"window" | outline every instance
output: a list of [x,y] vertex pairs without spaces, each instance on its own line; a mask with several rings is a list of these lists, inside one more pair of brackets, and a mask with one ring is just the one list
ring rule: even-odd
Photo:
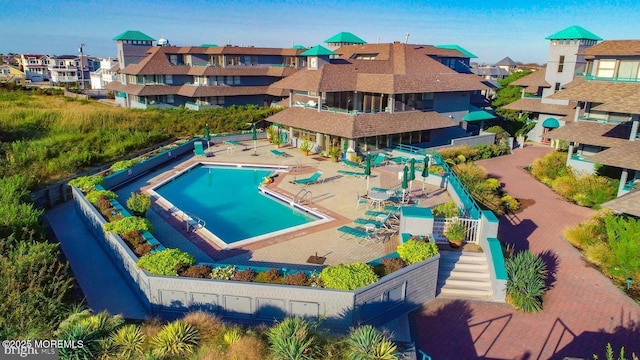
[[640,78],[640,74],[639,69],[640,61],[637,60],[633,61],[625,60],[620,61],[617,77],[623,80],[635,80]]
[[177,55],[170,55],[170,63],[173,65],[177,65],[178,59],[177,60]]
[[596,77],[613,78],[614,76],[615,64],[616,66],[616,60],[600,60],[599,59],[596,73]]
[[168,94],[167,96],[166,94],[166,99],[167,103],[174,103],[174,95],[172,94]]
[[561,83],[557,82],[555,84],[554,91],[556,91],[556,92],[560,90],[561,86]]
[[232,85],[233,83],[233,76],[226,76],[226,81],[224,82],[228,85]]
[[560,56],[559,57],[558,68],[557,72],[563,72],[564,63],[565,59],[565,57],[566,56],[562,55]]
[[378,54],[376,53],[365,53],[361,54],[354,54],[350,57],[353,59],[364,60],[374,60]]
[[240,77],[238,76],[234,76],[233,79],[233,84],[236,85],[240,85]]
[[173,84],[173,82],[172,75],[168,74],[170,75],[165,75],[165,83],[168,84]]

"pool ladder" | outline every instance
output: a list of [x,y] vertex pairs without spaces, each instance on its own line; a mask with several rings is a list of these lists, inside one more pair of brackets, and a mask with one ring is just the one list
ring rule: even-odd
[[182,220],[185,224],[186,228],[186,230],[188,233],[192,227],[195,230],[201,227],[205,227],[206,226],[206,222],[204,220],[197,216],[193,214],[183,212],[182,216]]
[[[294,196],[293,200],[293,204],[297,204],[295,203],[301,204],[307,195],[308,195],[311,197],[312,197],[312,193],[304,188],[303,188]],[[299,195],[301,195],[299,199],[298,198]],[[298,202],[296,202],[296,199],[298,199]],[[311,199],[307,200],[310,201],[310,200]]]

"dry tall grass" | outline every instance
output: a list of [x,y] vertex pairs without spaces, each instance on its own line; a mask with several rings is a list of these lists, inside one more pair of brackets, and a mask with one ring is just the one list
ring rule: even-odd
[[229,360],[262,360],[266,358],[267,350],[267,344],[259,337],[250,335],[246,335],[230,345],[227,349],[226,356],[225,358]]

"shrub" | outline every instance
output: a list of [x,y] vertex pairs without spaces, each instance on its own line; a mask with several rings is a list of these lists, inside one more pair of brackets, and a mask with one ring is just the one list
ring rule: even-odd
[[514,198],[510,195],[504,195],[501,199],[501,200],[505,205],[505,206],[508,210],[514,212],[520,209],[520,203]]
[[149,220],[135,216],[131,216],[129,217],[125,217],[119,220],[112,222],[107,223],[103,226],[105,231],[111,231],[119,235],[122,235],[134,231],[147,231],[152,232],[153,230],[152,226]]
[[111,171],[115,173],[116,172],[131,168],[132,168],[134,164],[134,160],[122,160],[114,163],[110,168]]
[[578,205],[592,207],[597,209],[603,203],[612,199],[616,196],[619,181],[614,181],[610,179],[593,175],[583,174],[577,177],[577,189],[576,193],[573,197],[573,199]]
[[308,282],[308,286],[313,287],[323,287],[322,281],[320,277],[320,274],[313,270],[309,276]]
[[381,360],[397,360],[398,358],[396,352],[397,346],[380,332],[370,325],[365,325],[352,330],[347,340],[349,348],[349,359],[360,360],[372,359]]
[[161,251],[144,256],[138,260],[137,266],[146,270],[155,275],[159,275],[176,276],[180,269],[191,266],[196,262],[193,256],[185,252],[183,252],[178,249],[166,249]]
[[522,251],[504,262],[508,277],[506,288],[507,300],[517,309],[527,312],[537,312],[542,311],[543,296],[546,290],[547,267],[544,261],[529,251]]
[[152,352],[155,356],[162,357],[185,357],[194,353],[199,340],[199,335],[196,329],[191,325],[181,321],[176,321],[166,325],[151,341]]
[[485,181],[487,188],[494,191],[499,189],[501,186],[501,184],[499,180],[495,178],[487,178]]
[[146,243],[139,244],[133,247],[133,250],[136,255],[140,258],[145,256],[146,255],[151,253],[151,252],[155,247],[150,244],[145,242]]
[[231,278],[231,280],[238,281],[246,282],[250,282],[254,280],[256,276],[256,272],[249,268],[247,269],[235,272],[235,273]]
[[143,216],[150,209],[151,205],[151,197],[148,193],[138,192],[134,193],[132,192],[129,198],[126,203],[127,207],[133,212],[137,214],[141,214]]
[[325,287],[327,288],[343,290],[353,290],[366,285],[376,282],[378,278],[371,267],[367,264],[355,262],[357,263],[344,264],[329,266],[324,268],[320,274],[320,278]]
[[84,176],[76,178],[68,182],[69,186],[74,186],[81,190],[84,194],[92,190],[95,190],[95,185],[103,184],[104,178],[100,175],[93,175],[89,176]]
[[107,190],[95,190],[88,192],[85,197],[88,202],[92,203],[95,207],[98,204],[101,199],[117,199],[118,196],[115,192]]
[[596,232],[596,222],[595,218],[590,220],[570,227],[564,230],[563,237],[570,243],[574,246],[579,249],[586,249],[591,245],[598,242],[598,235]]
[[383,276],[386,275],[390,274],[403,268],[406,266],[405,262],[400,258],[390,258],[386,257],[381,260],[381,264],[383,265],[384,271]]
[[306,286],[308,282],[309,278],[304,272],[298,272],[296,273],[287,275],[285,278],[285,283],[289,285],[304,286]]
[[407,264],[412,264],[420,262],[432,257],[439,253],[437,245],[433,242],[426,242],[413,240],[409,240],[402,244],[397,247],[397,251],[401,259]]
[[640,243],[639,239],[640,229],[640,221],[632,218],[624,219],[626,218],[610,215],[604,219],[608,244],[612,250],[613,262],[608,270],[610,274],[620,279],[640,277]]
[[228,345],[231,345],[235,343],[240,339],[242,335],[239,329],[237,328],[232,328],[230,329],[224,333],[223,338],[224,342]]
[[88,359],[99,358],[105,351],[104,343],[112,332],[124,323],[122,316],[112,316],[105,312],[93,315],[89,312],[83,311],[72,315],[67,320],[62,322],[56,332],[58,340],[69,340],[78,342],[82,341],[83,346],[75,347],[63,347],[58,349],[60,358],[65,359]]
[[180,273],[180,276],[195,278],[208,278],[210,274],[212,269],[209,266],[205,265],[195,265],[189,267]]
[[272,268],[264,272],[267,282],[277,282],[280,278],[281,275],[280,274],[279,270],[274,268]]
[[438,205],[433,208],[433,213],[434,217],[442,218],[446,218],[457,217],[459,214],[459,209],[454,201],[448,201],[450,202],[443,203]]
[[569,170],[567,175],[561,176],[555,179],[551,184],[553,191],[557,193],[563,197],[568,199],[572,198],[575,194],[577,190],[577,182],[575,177]]
[[144,346],[146,339],[139,326],[132,324],[126,325],[117,330],[111,337],[111,341],[114,351],[119,357],[128,359],[141,356],[143,354]]
[[552,181],[559,177],[567,174],[568,168],[566,165],[567,153],[556,151],[537,159],[531,164],[530,171],[533,176],[540,181],[548,185],[551,185]]
[[445,175],[445,171],[443,166],[434,164],[429,166],[429,174],[433,174],[441,176],[443,176]]
[[194,311],[186,314],[182,319],[183,322],[195,327],[198,332],[200,340],[205,341],[214,338],[224,331],[225,327],[224,323],[215,315],[211,313],[203,311]]
[[239,359],[246,360],[262,360],[267,358],[266,344],[257,336],[243,336],[228,347],[226,354],[226,359],[233,360]]
[[583,249],[585,258],[591,263],[596,265],[601,268],[604,273],[607,273],[609,268],[611,268],[613,263],[615,262],[615,256],[613,255],[611,247],[605,242],[597,242],[587,246]]
[[233,266],[227,266],[225,267],[217,267],[212,269],[210,276],[211,279],[222,280],[231,280],[234,275],[236,272],[236,268]]
[[309,360],[316,359],[317,351],[317,337],[315,333],[316,325],[298,317],[287,318],[280,323],[271,328],[268,333],[269,342],[272,355],[279,360]]

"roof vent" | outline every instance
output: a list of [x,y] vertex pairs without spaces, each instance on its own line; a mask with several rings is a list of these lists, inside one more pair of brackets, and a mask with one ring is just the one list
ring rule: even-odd
[[160,46],[165,46],[169,45],[169,40],[164,38],[162,38],[158,40],[157,45]]

